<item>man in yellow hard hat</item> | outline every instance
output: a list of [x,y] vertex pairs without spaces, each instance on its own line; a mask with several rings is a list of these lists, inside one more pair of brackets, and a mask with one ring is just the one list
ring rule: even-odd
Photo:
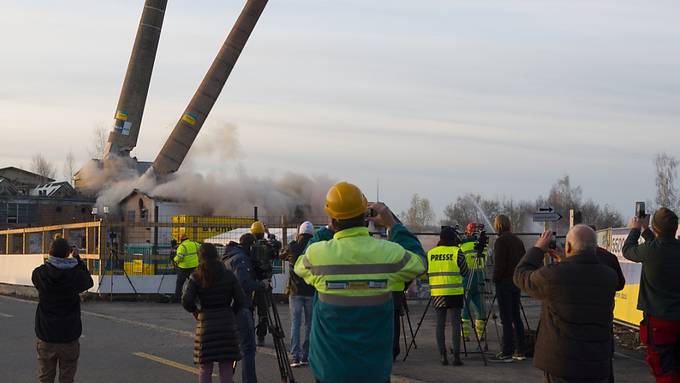
[[[259,221],[255,221],[251,226],[250,230],[257,240],[251,246],[249,252],[254,269],[256,279],[269,286],[273,273],[273,261],[277,255],[277,253],[266,239],[265,235],[267,232],[265,225]],[[268,320],[267,316],[268,310],[264,292],[260,291],[255,291],[254,300],[257,310],[257,314],[258,318],[256,327],[257,341],[257,346],[263,346],[265,338],[268,332]]]
[[177,277],[175,294],[173,300],[176,303],[180,301],[183,286],[185,282],[198,265],[198,251],[200,244],[189,239],[187,234],[183,233],[180,237],[180,243],[177,248],[175,258],[174,256],[173,261],[177,267]]
[[[411,280],[426,271],[425,253],[418,239],[399,223],[388,207],[381,203],[369,204],[359,188],[346,182],[340,182],[331,187],[327,194],[325,210],[331,219],[330,228],[324,228],[316,238],[328,238],[332,229],[332,239],[313,243],[297,261],[294,268],[294,272],[317,290],[313,305],[312,326],[310,340],[310,363],[317,381],[324,383],[380,383],[389,381],[392,367],[393,311],[392,285]],[[375,239],[368,234],[367,219],[388,229],[388,241]],[[374,214],[367,215],[369,207]]]

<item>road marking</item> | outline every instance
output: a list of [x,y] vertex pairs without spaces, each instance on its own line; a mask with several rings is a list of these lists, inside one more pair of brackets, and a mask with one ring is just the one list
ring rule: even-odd
[[198,375],[199,371],[197,368],[189,366],[167,359],[146,353],[142,352],[134,352],[133,355],[146,359],[168,366],[176,368],[193,374]]
[[614,355],[627,359],[641,363],[646,364],[646,362],[645,361],[628,355],[618,352],[614,352]]
[[1,317],[10,318],[14,317],[14,316],[10,314],[2,313],[0,311],[0,315]]

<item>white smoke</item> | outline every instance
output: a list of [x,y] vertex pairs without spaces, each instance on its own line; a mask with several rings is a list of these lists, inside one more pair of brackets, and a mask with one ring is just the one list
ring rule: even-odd
[[114,213],[122,200],[136,190],[153,197],[168,199],[186,206],[186,214],[205,215],[250,216],[253,211],[253,206],[258,206],[261,216],[277,216],[286,215],[290,217],[301,215],[306,218],[324,216],[323,210],[325,194],[334,181],[326,176],[308,176],[288,171],[279,177],[256,177],[249,175],[242,169],[237,169],[233,175],[225,177],[217,174],[202,175],[192,171],[194,161],[199,157],[218,158],[222,161],[238,159],[243,153],[238,138],[238,129],[236,125],[225,123],[210,129],[194,144],[180,172],[161,178],[156,177],[152,168],[142,174],[136,161],[128,158],[116,158],[104,162],[92,161],[84,166],[80,173],[81,185],[86,184],[85,190],[97,196],[96,206],[100,208],[107,207]]

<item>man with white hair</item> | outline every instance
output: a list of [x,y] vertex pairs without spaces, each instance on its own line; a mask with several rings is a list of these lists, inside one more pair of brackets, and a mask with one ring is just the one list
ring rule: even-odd
[[[581,382],[604,383],[609,382],[611,373],[613,308],[618,279],[616,272],[601,262],[596,254],[597,244],[595,231],[585,225],[576,225],[568,232],[565,249],[551,249],[552,232],[547,231],[542,234],[533,248],[529,249],[516,268],[513,282],[524,292],[534,298],[542,301],[540,327],[535,348],[534,366],[544,371],[545,381],[550,383]],[[558,262],[544,266],[543,259],[546,253]]]
[[[291,313],[291,356],[292,354],[291,367],[298,367],[304,366],[308,365],[309,343],[311,327],[312,306],[315,289],[306,283],[301,277],[297,276],[293,270],[295,264],[299,256],[303,254],[310,240],[314,234],[314,227],[311,222],[305,221],[300,226],[295,240],[291,241],[283,256],[290,262],[290,277],[288,286],[289,300],[289,305]],[[305,320],[305,334],[304,341],[301,346],[301,337],[300,332],[303,313]]]

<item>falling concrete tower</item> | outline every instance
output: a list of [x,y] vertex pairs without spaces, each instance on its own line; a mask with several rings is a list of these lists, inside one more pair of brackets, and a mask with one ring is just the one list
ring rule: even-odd
[[128,157],[132,149],[136,146],[157,50],[166,7],[168,0],[146,0],[138,28],[123,85],[116,110],[114,127],[109,136],[103,158],[105,162],[112,155]]
[[223,45],[195,94],[171,133],[154,162],[153,167],[157,175],[165,175],[178,170],[218,97],[268,1],[269,0],[247,0],[246,4]]

